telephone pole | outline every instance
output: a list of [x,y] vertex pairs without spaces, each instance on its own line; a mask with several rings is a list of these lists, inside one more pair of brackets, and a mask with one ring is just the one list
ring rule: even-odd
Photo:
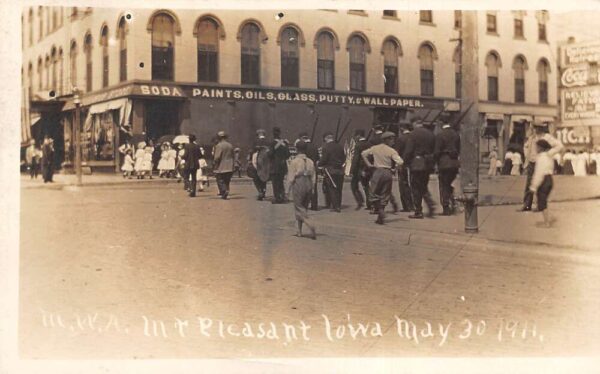
[[461,102],[460,107],[461,115],[468,110],[460,126],[461,150],[460,154],[461,166],[460,174],[465,206],[465,232],[470,233],[478,233],[477,204],[478,200],[479,176],[479,111],[478,107],[479,95],[479,68],[478,55],[479,51],[477,30],[478,26],[477,10],[463,10],[462,13],[459,46],[460,46],[461,68]]

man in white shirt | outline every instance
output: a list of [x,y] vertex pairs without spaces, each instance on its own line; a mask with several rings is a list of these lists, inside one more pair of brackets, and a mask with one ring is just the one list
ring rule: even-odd
[[547,132],[548,124],[544,122],[542,123],[533,123],[535,134],[528,139],[524,147],[526,169],[527,177],[523,202],[523,207],[519,210],[523,212],[531,211],[533,201],[534,193],[530,191],[530,187],[538,152],[536,144],[538,140],[542,139],[548,142],[552,148],[548,150],[548,154],[551,158],[557,153],[562,151],[563,147],[561,142]]
[[[393,177],[394,174],[392,170],[396,165],[401,166],[404,162],[397,152],[392,146],[394,142],[394,133],[388,131],[383,133],[380,138],[383,142],[373,146],[363,151],[361,155],[367,168],[375,168],[370,183],[370,193],[373,204],[378,216],[376,224],[384,224],[385,212],[385,208],[391,197]],[[369,161],[369,156],[373,156],[373,162]]]

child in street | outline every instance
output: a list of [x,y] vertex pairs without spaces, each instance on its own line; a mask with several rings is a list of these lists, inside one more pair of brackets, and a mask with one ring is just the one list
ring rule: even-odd
[[538,153],[530,187],[530,191],[531,191],[537,194],[537,203],[538,211],[542,212],[544,221],[539,223],[538,226],[545,227],[551,227],[554,220],[549,213],[547,205],[548,198],[553,187],[553,180],[552,176],[554,169],[554,161],[548,152],[552,147],[546,140],[542,139],[536,142]]
[[158,163],[159,177],[159,178],[163,178],[168,175],[168,159],[169,155],[168,152],[170,147],[169,146],[166,142],[161,145],[161,157]]
[[143,166],[144,162],[146,142],[141,142],[139,144],[138,142],[138,147],[135,153],[135,163],[134,167],[137,178],[138,179],[142,179],[144,176],[145,172]]
[[134,169],[134,161],[132,157],[132,150],[128,148],[125,152],[125,154],[124,161],[122,166],[123,176],[125,178],[131,179],[131,176]]

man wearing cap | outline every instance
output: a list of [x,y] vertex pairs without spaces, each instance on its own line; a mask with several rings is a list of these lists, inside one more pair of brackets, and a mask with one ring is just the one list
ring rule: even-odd
[[[355,145],[350,173],[352,176],[351,185],[351,189],[357,203],[357,207],[356,210],[360,210],[366,201],[367,208],[371,209],[371,204],[369,192],[369,180],[368,176],[370,172],[366,166],[362,157],[362,152],[371,147],[371,144],[365,139],[365,131],[361,129],[356,129],[354,135]],[[365,197],[364,198],[359,188],[359,183],[362,185]]]
[[[305,154],[316,166],[319,160],[319,153],[318,149],[311,140],[311,139],[307,132],[302,132],[299,137],[301,141],[305,143],[306,147]],[[318,210],[318,203],[317,180],[316,176],[313,181],[314,184],[310,204],[310,209],[315,211]]]
[[563,150],[563,146],[561,142],[548,133],[548,124],[544,122],[533,124],[534,129],[534,133],[526,142],[524,146],[525,161],[527,177],[523,202],[523,207],[518,211],[526,212],[531,211],[534,194],[530,189],[531,182],[535,168],[535,164],[537,157],[537,148],[536,144],[538,140],[544,140],[548,142],[552,148],[548,152],[549,156],[552,157]]
[[329,196],[329,201],[331,205],[331,210],[337,212],[341,212],[342,191],[344,179],[344,166],[346,158],[343,146],[335,142],[333,133],[325,133],[325,143],[322,149],[322,156],[319,165],[323,169],[324,177],[324,185]]
[[459,166],[460,142],[459,134],[453,129],[449,123],[442,123],[442,129],[435,137],[435,149],[434,158],[438,165],[440,198],[443,209],[443,215],[448,216],[454,213],[454,206],[453,189],[452,184],[458,173]]
[[184,180],[189,182],[187,184],[190,197],[195,197],[197,189],[197,172],[200,166],[199,163],[200,160],[203,156],[199,146],[195,142],[197,137],[193,134],[188,135],[189,143],[185,145],[183,159],[184,157]]
[[229,143],[227,134],[223,131],[217,132],[218,142],[214,148],[214,160],[213,169],[216,178],[220,197],[225,200],[227,199],[230,191],[230,181],[233,174],[234,164],[234,159],[233,146]]
[[[397,167],[399,190],[400,198],[403,212],[409,212],[414,211],[414,207],[411,188],[409,182],[409,173],[407,165],[404,164]],[[401,121],[399,133],[394,143],[394,148],[398,153],[399,155],[403,155],[404,153],[410,132],[411,125],[409,121]]]
[[273,204],[280,204],[285,203],[285,192],[284,179],[287,173],[287,161],[290,156],[288,143],[285,139],[281,139],[281,130],[277,127],[273,127],[273,140],[271,143],[269,150],[269,156],[271,161],[270,172],[274,197]]
[[414,129],[409,136],[404,153],[402,157],[406,164],[408,164],[410,169],[410,183],[413,196],[413,203],[415,207],[415,213],[408,218],[420,219],[424,218],[423,213],[422,203],[424,199],[428,207],[428,217],[432,217],[434,212],[434,203],[428,188],[429,179],[434,167],[433,157],[435,146],[435,137],[432,131],[424,127],[423,121],[418,117],[413,118],[413,125]]
[[265,130],[259,129],[256,133],[257,137],[249,157],[248,168],[248,174],[253,180],[253,182],[258,193],[257,200],[262,201],[266,194],[267,181],[269,180],[270,174],[269,145],[268,141],[266,139],[266,134]]
[[[371,199],[378,216],[376,222],[378,224],[384,224],[385,215],[384,210],[391,196],[393,177],[393,169],[395,165],[402,165],[403,161],[395,149],[391,148],[394,142],[394,133],[388,131],[381,134],[381,143],[362,151],[361,156],[366,166],[370,168],[375,168],[371,179],[370,190]],[[372,156],[373,162],[370,159]]]

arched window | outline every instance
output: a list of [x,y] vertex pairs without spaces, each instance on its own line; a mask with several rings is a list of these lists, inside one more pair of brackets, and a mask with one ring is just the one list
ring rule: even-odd
[[122,82],[127,80],[127,42],[126,38],[127,26],[126,22],[125,17],[121,17],[119,22],[118,29],[119,49],[119,81]]
[[57,86],[57,51],[55,47],[53,47],[51,51],[51,82],[50,89],[56,92]]
[[282,87],[299,87],[299,38],[298,31],[292,27],[286,27],[281,34],[281,83]]
[[50,82],[51,68],[51,63],[50,56],[46,55],[44,67],[45,73],[45,79],[44,88],[45,90],[49,90],[51,81]]
[[487,69],[488,98],[489,101],[498,101],[499,95],[499,61],[498,56],[494,53],[489,53],[486,58],[485,62]]
[[32,93],[33,89],[33,64],[30,62],[28,66],[27,77],[27,89],[28,89],[27,93],[27,97],[30,101]]
[[431,45],[427,44],[424,44],[420,47],[418,55],[420,62],[420,71],[421,93],[422,96],[434,96],[434,51]]
[[102,87],[107,87],[109,84],[109,64],[108,41],[108,27],[104,26],[101,31],[100,43],[102,50]]
[[63,51],[62,47],[60,47],[58,53],[58,73],[59,75],[58,80],[58,84],[57,88],[59,96],[60,95],[64,94],[63,93],[64,67]]
[[28,40],[29,46],[32,46],[33,44],[33,8],[30,8],[28,18],[28,32],[29,30]]
[[38,60],[38,68],[37,66],[38,72],[38,91],[44,90],[43,89],[43,61],[41,57],[39,57]]
[[38,12],[39,30],[39,39],[37,40],[41,40],[42,39],[44,34],[43,23],[43,8],[44,7],[40,6],[38,8]]
[[334,66],[335,59],[334,42],[334,38],[332,34],[326,31],[322,31],[318,36],[317,41],[317,85],[319,89],[334,89],[335,81],[334,76],[335,70]]
[[365,41],[361,36],[355,35],[349,41],[348,46],[350,66],[350,91],[366,91],[366,86],[365,78],[366,72],[366,54]]
[[199,82],[218,82],[218,69],[219,61],[218,57],[219,49],[219,24],[210,18],[204,18],[197,23],[197,61],[198,65],[197,70],[197,78]]
[[522,56],[515,57],[513,65],[514,75],[515,102],[520,103],[525,103],[525,76],[526,62]]
[[386,40],[383,45],[384,65],[384,93],[398,93],[398,67],[399,49],[397,43],[392,40]]
[[255,23],[247,23],[243,28],[241,34],[241,84],[252,84],[256,85],[260,84],[260,43],[259,39],[260,29]]
[[462,88],[462,80],[461,61],[461,57],[460,48],[456,48],[454,52],[453,60],[455,69],[455,97],[457,98],[461,98],[462,92],[461,94]]
[[70,70],[70,82],[71,90],[73,87],[77,87],[77,46],[75,41],[72,41],[70,48],[69,54]]
[[171,16],[165,13],[160,13],[153,18],[152,25],[152,80],[163,80],[172,81],[174,78],[174,50],[175,28],[175,22]]
[[92,63],[92,36],[88,33],[84,39],[84,49],[86,65],[86,92],[92,91],[92,80],[93,76]]
[[56,30],[58,27],[58,9],[57,7],[53,7],[51,8],[52,12],[52,30]]
[[539,104],[548,104],[548,76],[550,69],[547,60],[541,59],[538,64],[537,71],[538,71],[539,93]]

